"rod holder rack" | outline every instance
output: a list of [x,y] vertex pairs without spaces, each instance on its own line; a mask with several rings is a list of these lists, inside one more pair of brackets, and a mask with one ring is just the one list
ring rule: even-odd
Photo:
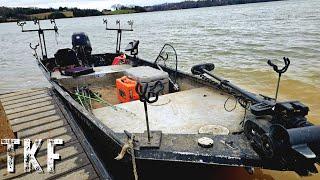
[[[17,25],[21,27],[22,32],[38,32],[40,47],[41,49],[42,59],[47,59],[48,56],[47,53],[46,43],[44,33],[46,31],[55,31],[53,32],[58,33],[58,28],[56,24],[55,19],[50,19],[50,23],[54,25],[54,27],[52,28],[41,28],[40,20],[36,19],[34,20],[33,21],[34,25],[38,25],[38,29],[24,29],[24,25],[27,23],[24,21],[19,21],[18,20]],[[34,50],[36,49],[31,48]]]
[[121,28],[121,24],[120,20],[116,20],[116,26],[118,27],[114,28],[109,28],[108,25],[108,21],[107,19],[103,19],[103,22],[106,26],[106,30],[113,31],[117,31],[117,36],[116,49],[116,53],[120,53],[121,44],[122,36],[122,32],[125,31],[133,31],[133,20],[131,20],[127,21],[127,22],[130,27],[131,28]]

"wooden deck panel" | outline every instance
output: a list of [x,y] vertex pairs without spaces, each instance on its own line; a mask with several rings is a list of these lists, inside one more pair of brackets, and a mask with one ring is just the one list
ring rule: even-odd
[[24,102],[22,102],[17,104],[5,105],[7,106],[3,109],[7,110],[10,110],[16,108],[23,107],[27,107],[31,105],[37,104],[43,102],[51,102],[52,99],[49,95],[48,97],[40,98],[41,99],[36,99]]
[[31,93],[37,91],[42,91],[46,89],[47,88],[38,88],[36,89],[28,89],[14,92],[10,92],[2,94],[0,94],[0,99],[1,99],[14,96],[18,95]]
[[[35,89],[3,94],[0,94],[0,101],[3,102],[3,106],[13,130],[21,140],[27,138],[32,140],[39,139],[44,140],[36,157],[44,172],[41,174],[36,173],[34,170],[30,173],[25,173],[23,169],[23,145],[19,146],[16,150],[15,173],[8,173],[6,165],[6,153],[0,154],[0,179],[13,179],[11,178],[23,179],[95,179],[99,178],[95,170],[88,157],[76,136],[72,130],[69,124],[53,100],[47,88]],[[51,174],[46,172],[47,154],[47,144],[46,139],[57,138],[65,140],[63,146],[55,145],[55,153],[59,154],[61,158],[61,161],[56,161],[55,166],[56,173]]]
[[75,172],[69,173],[64,175],[58,178],[61,180],[80,179],[82,178],[90,180],[92,179],[96,179],[99,177],[95,176],[95,175],[93,167],[89,165],[85,166],[79,169]]
[[49,117],[50,116],[55,115],[57,114],[56,110],[49,110],[51,111],[47,111],[35,114],[28,116],[26,116],[18,118],[11,120],[10,119],[10,123],[12,126],[18,124],[32,121],[37,120],[43,118]]
[[39,119],[32,121],[27,122],[13,125],[11,126],[16,132],[20,131],[24,129],[33,128],[31,127],[37,126],[48,123],[62,119],[61,118],[61,117],[57,115],[52,115],[54,116],[51,116]]
[[[68,146],[68,147],[57,150],[56,151],[61,157],[61,162],[66,161],[62,159],[66,159],[71,158],[79,154],[83,153],[83,149],[81,148],[80,144],[74,144],[76,145]],[[26,176],[31,175],[31,173],[25,173],[23,169],[24,169],[24,163],[22,162],[20,163],[16,163],[15,166],[16,172],[14,173],[8,173],[6,168],[4,168],[0,170],[0,174],[2,178],[7,179],[15,177]],[[50,174],[46,172],[47,160],[47,155],[46,153],[40,156],[37,156],[37,160],[41,167],[44,172],[43,174]],[[58,168],[57,170],[57,165],[59,162],[60,161],[56,161],[56,167],[55,165],[56,171],[57,172],[59,172]],[[32,178],[36,179],[40,179],[35,176]],[[89,163],[87,162],[83,165],[87,165]],[[63,167],[66,169],[68,169],[68,167]],[[33,174],[35,175],[39,174],[37,173],[38,174]]]
[[17,107],[9,109],[6,110],[6,114],[9,115],[16,113],[19,113],[25,111],[34,109],[50,105],[52,105],[52,102],[50,101],[43,101],[45,102],[35,103],[37,104],[26,105],[21,107]]
[[47,94],[47,91],[45,90],[40,90],[42,91],[37,91],[24,94],[17,95],[8,97],[2,98],[2,102],[6,102],[20,99],[29,97],[38,95],[43,94]]
[[23,98],[10,101],[3,102],[3,104],[4,106],[14,104],[25,102],[32,100],[39,99],[46,97],[50,97],[49,96],[48,94],[40,94],[38,95],[32,96]]
[[8,115],[7,116],[8,119],[11,120],[23,117],[32,115],[37,114],[41,112],[44,112],[56,109],[54,105],[48,105],[50,106],[46,106],[38,108],[33,109],[26,111],[21,112]]
[[[71,136],[67,134],[65,134],[57,137],[55,138],[60,138],[64,140],[64,144],[63,146],[57,145],[55,147],[55,151],[59,150],[60,149],[65,148],[73,144],[79,143],[79,142],[75,136]],[[18,149],[15,150],[15,163],[17,164],[22,163],[24,159],[23,160],[24,152],[24,148],[21,146],[19,146]],[[43,142],[38,152],[37,157],[39,157],[42,155],[47,154],[47,141],[45,140],[43,140]],[[0,164],[0,169],[5,168],[6,168],[7,158],[6,153],[2,153],[1,155],[0,153],[0,158],[3,163]]]
[[19,138],[26,138],[36,134],[38,134],[42,132],[47,132],[51,130],[56,129],[60,127],[67,126],[69,126],[67,122],[66,121],[61,119],[62,120],[52,122],[47,124],[42,125],[20,131],[17,133]]
[[[80,174],[76,174],[78,169],[90,164],[90,162],[87,157],[85,153],[80,153],[82,154],[76,154],[72,157],[70,157],[66,160],[57,163],[55,168],[56,172],[52,174],[48,173],[39,174],[35,172],[31,174],[27,174],[24,176],[22,176],[18,179],[29,180],[34,180],[35,178],[40,179],[60,179],[60,177],[68,173],[72,173],[74,177],[77,177],[77,179],[87,179],[86,177]],[[88,177],[89,176],[95,177],[97,176],[95,172],[86,172]],[[77,172],[80,173],[82,172]]]

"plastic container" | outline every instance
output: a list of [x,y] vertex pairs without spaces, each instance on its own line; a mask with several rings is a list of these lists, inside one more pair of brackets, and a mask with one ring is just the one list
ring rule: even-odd
[[127,55],[123,54],[122,55],[115,57],[112,63],[112,65],[115,65],[128,64],[128,61],[126,60],[126,56]]
[[123,76],[123,77],[116,79],[116,81],[117,95],[118,99],[121,103],[128,102],[139,99],[139,96],[135,90],[135,87],[137,83],[136,81],[131,79],[126,76]]

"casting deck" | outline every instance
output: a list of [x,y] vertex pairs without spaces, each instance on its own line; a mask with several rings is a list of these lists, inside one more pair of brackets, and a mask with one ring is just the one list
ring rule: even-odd
[[[173,134],[198,134],[200,128],[209,125],[219,125],[228,128],[231,133],[236,132],[241,130],[241,122],[243,119],[244,112],[242,108],[237,108],[231,112],[227,112],[224,108],[227,96],[215,92],[211,89],[203,87],[159,96],[158,102],[148,105],[148,109],[150,128],[152,130],[160,130],[164,133]],[[93,114],[105,124],[113,130],[120,133],[126,130],[133,133],[142,133],[146,130],[144,108],[143,103],[138,100],[116,105],[116,109],[110,106],[94,109]],[[234,105],[234,100],[230,100],[230,104]]]
[[[2,94],[0,96],[0,101],[1,101],[8,119],[14,132],[20,140],[29,138],[34,142],[35,139],[42,139],[43,143],[36,157],[44,172],[45,173],[39,174],[33,170],[31,173],[25,173],[23,167],[23,146],[20,145],[16,150],[15,159],[15,173],[8,173],[7,170],[6,153],[0,154],[0,179],[11,179],[15,178],[28,179],[99,179],[99,173],[93,164],[89,153],[84,150],[82,137],[81,139],[78,134],[74,132],[73,127],[65,114],[63,109],[60,109],[51,89],[45,88],[40,89],[34,89]],[[57,161],[55,161],[55,173],[49,174],[51,173],[46,172],[47,154],[47,146],[46,139],[50,138],[59,139],[63,139],[65,145],[55,145],[55,153],[59,154],[61,158]]]

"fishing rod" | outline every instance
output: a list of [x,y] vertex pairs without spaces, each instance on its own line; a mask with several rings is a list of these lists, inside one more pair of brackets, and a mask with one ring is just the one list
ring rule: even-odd
[[27,23],[24,21],[19,21],[18,20],[17,25],[21,27],[23,33],[24,32],[38,32],[39,39],[41,51],[42,57],[43,59],[47,59],[47,51],[45,38],[44,33],[46,31],[54,31],[57,35],[58,31],[58,28],[56,24],[54,19],[50,19],[50,23],[54,25],[54,27],[52,28],[41,28],[40,21],[41,20],[36,19],[34,21],[33,19],[34,25],[38,25],[38,29],[24,29],[24,25]]

